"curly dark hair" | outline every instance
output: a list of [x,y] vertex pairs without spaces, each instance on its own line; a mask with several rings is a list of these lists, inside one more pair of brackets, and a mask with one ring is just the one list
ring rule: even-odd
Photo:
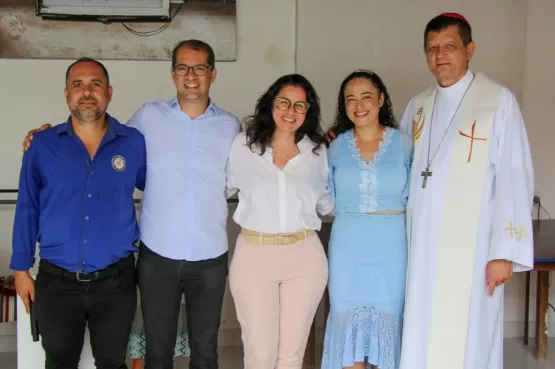
[[299,142],[306,135],[315,145],[313,152],[316,152],[325,141],[324,133],[321,127],[321,117],[320,100],[312,84],[303,76],[299,74],[290,74],[281,77],[275,81],[263,95],[258,100],[256,105],[254,114],[245,119],[247,143],[250,149],[255,145],[259,146],[262,155],[270,144],[276,127],[272,114],[273,112],[274,100],[283,88],[289,86],[301,87],[305,92],[307,101],[309,108],[305,115],[305,120],[295,133],[295,143]]
[[378,113],[378,118],[380,125],[388,127],[397,128],[398,126],[394,116],[392,104],[389,94],[385,85],[380,77],[373,72],[366,70],[357,70],[348,75],[341,84],[337,102],[337,106],[336,117],[331,129],[336,135],[338,135],[350,129],[354,128],[354,124],[347,116],[345,105],[345,88],[350,81],[356,78],[364,78],[370,81],[375,87],[379,93],[383,93],[384,97],[384,102]]

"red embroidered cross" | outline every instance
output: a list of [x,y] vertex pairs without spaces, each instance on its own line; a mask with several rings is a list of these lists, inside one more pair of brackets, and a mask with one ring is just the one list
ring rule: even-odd
[[461,136],[469,138],[471,140],[469,154],[467,162],[470,162],[471,160],[472,155],[473,145],[474,140],[484,141],[488,141],[487,140],[486,138],[479,138],[474,136],[475,131],[476,121],[474,121],[473,125],[472,123],[471,133],[469,136],[468,134],[461,132],[459,129],[459,133]]

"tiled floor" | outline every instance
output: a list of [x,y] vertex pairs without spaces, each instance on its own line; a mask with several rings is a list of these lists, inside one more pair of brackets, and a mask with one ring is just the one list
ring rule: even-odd
[[[539,363],[534,357],[534,346],[532,341],[529,346],[524,346],[521,339],[507,339],[505,342],[505,358],[504,369],[551,369],[555,368],[555,339],[551,338],[549,342],[549,349],[548,360]],[[242,349],[238,348],[222,348],[220,351],[220,369],[243,369],[242,362]],[[16,362],[16,353],[0,353],[0,369],[17,369]],[[177,360],[175,364],[175,369],[188,369],[188,359]],[[316,367],[319,368],[319,360]]]

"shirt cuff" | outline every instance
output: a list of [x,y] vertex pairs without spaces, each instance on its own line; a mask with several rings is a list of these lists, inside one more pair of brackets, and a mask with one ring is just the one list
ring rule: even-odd
[[533,269],[533,259],[531,265],[525,265],[527,264],[531,264],[524,261],[520,258],[515,255],[514,248],[506,244],[499,247],[492,251],[494,252],[490,252],[490,256],[488,261],[499,260],[504,260],[509,261],[513,263],[513,272],[522,272],[529,271]]
[[25,254],[13,254],[11,259],[10,268],[11,270],[18,271],[27,271],[33,267],[35,261],[35,257]]

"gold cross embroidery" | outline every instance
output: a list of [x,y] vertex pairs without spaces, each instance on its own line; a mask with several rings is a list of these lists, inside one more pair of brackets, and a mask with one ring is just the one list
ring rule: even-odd
[[524,232],[524,228],[525,227],[521,226],[519,232],[515,231],[516,237],[517,235],[517,240],[520,242],[522,240],[523,236],[525,237],[529,236],[525,233]]
[[514,233],[516,230],[513,225],[513,222],[511,221],[510,220],[509,225],[506,229],[505,227],[505,231],[509,231],[510,237],[513,237]]
[[510,221],[508,226],[504,230],[509,232],[510,237],[516,236],[517,241],[521,241],[523,237],[527,237],[528,236],[524,231],[524,226],[521,226],[519,231],[513,226],[513,222],[511,221]]

